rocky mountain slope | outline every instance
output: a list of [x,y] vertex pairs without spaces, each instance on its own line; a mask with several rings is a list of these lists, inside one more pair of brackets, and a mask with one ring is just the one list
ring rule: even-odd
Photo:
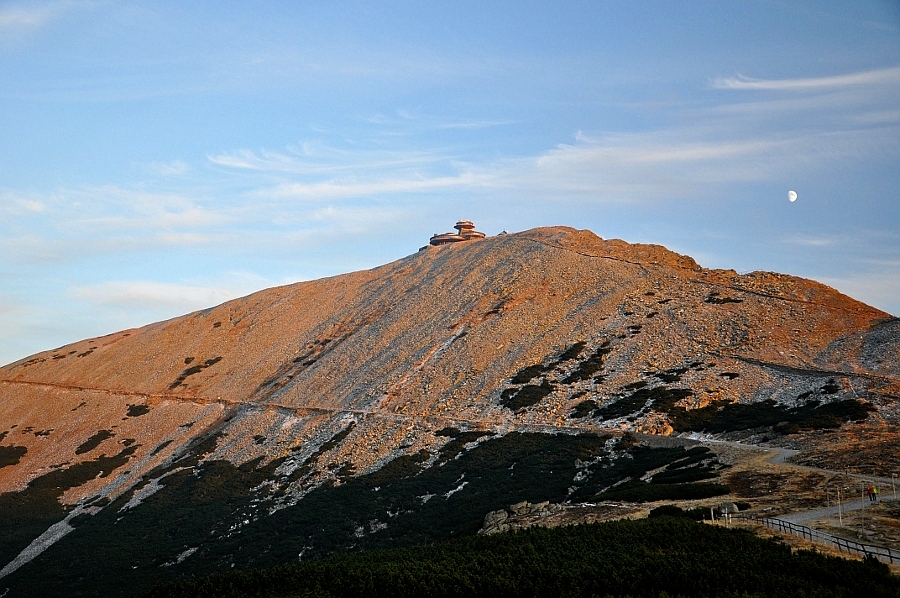
[[[482,466],[485,473],[532,462],[548,485],[545,493],[515,489],[469,509],[480,516],[506,501],[586,498],[682,458],[671,452],[660,462],[615,442],[624,430],[662,436],[692,432],[774,435],[896,422],[900,380],[900,320],[815,282],[774,273],[709,270],[662,247],[603,240],[588,231],[554,227],[435,247],[372,270],[274,288],[185,316],[40,353],[0,369],[0,533],[0,587],[34,587],[34,572],[58,566],[59,587],[72,582],[66,571],[95,567],[80,550],[92,539],[145,517],[171,517],[176,503],[188,520],[196,504],[214,504],[189,534],[183,520],[162,522],[179,531],[152,540],[132,569],[164,576],[204,557],[207,570],[258,561],[238,556],[242,538],[269,545],[266,563],[331,546],[363,547],[367,537],[402,537],[397,499],[336,519],[329,539],[272,541],[273,529],[289,527],[319,499],[322,505],[359,500],[347,488],[377,493],[385,486],[415,493],[421,508],[463,500],[479,486],[464,476]],[[645,463],[643,474],[609,465],[628,450],[630,463]],[[707,459],[704,473],[719,467]],[[59,566],[66,557],[80,565]]]

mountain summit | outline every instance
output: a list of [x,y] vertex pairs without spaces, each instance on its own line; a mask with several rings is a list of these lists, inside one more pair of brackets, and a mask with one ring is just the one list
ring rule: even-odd
[[[320,496],[331,496],[363,479],[375,480],[365,488],[373,497],[396,480],[426,479],[424,472],[449,472],[461,459],[483,454],[562,454],[565,437],[580,442],[578,462],[603,451],[624,431],[661,436],[685,434],[787,434],[892,416],[900,389],[900,324],[897,319],[816,282],[775,273],[703,269],[691,258],[657,246],[602,239],[588,231],[554,227],[434,246],[375,269],[269,289],[192,314],[47,351],[0,368],[0,507],[3,512],[0,575],[29,587],[28,576],[87,546],[90,538],[132,530],[151,513],[182,513],[181,523],[159,520],[178,529],[153,540],[116,575],[169,575],[195,561],[211,572],[234,563],[268,563],[348,542],[361,548],[369,537],[401,537],[403,513],[414,511],[390,502],[378,516],[348,514],[326,540],[303,527],[291,541],[277,539],[273,521],[285,530]],[[425,488],[415,501],[422,509],[459,499],[477,487],[471,463],[452,487]],[[588,497],[607,487],[599,481],[589,491],[569,480],[545,498]],[[57,570],[60,588],[94,566],[89,555],[79,553],[72,573]],[[270,546],[254,556],[239,552],[239,537]],[[191,504],[217,504],[213,514],[190,516]],[[484,503],[477,517],[498,506]],[[528,466],[524,456],[508,468]]]

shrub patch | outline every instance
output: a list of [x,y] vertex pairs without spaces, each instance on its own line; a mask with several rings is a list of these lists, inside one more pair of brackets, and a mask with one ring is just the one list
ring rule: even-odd
[[149,413],[150,409],[149,405],[143,404],[129,404],[127,410],[126,417],[138,417]]
[[75,453],[77,455],[89,452],[101,444],[106,439],[114,437],[115,435],[111,430],[100,430],[90,437],[83,443],[76,448]]
[[[173,390],[182,384],[189,377],[221,361],[222,357],[218,355],[218,357],[208,359],[199,364],[186,368],[172,384],[168,388],[169,390]],[[185,364],[190,363],[185,359]]]
[[0,446],[0,468],[1,468],[18,464],[22,456],[24,456],[27,452],[27,447],[23,446]]

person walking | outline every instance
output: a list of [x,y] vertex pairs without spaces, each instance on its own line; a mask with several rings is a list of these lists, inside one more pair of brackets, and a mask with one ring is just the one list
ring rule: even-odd
[[868,485],[865,490],[866,496],[869,498],[870,502],[873,500],[873,487],[872,485]]
[[877,502],[877,497],[878,491],[877,486],[873,485],[871,489],[872,489],[871,501],[873,502]]

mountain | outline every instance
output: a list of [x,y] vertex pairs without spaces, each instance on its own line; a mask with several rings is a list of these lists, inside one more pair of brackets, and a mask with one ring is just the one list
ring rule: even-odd
[[[660,437],[697,433],[771,437],[894,422],[900,387],[900,320],[816,282],[775,273],[710,270],[660,246],[601,239],[590,232],[556,226],[427,248],[375,269],[269,289],[192,314],[43,352],[0,369],[0,565],[0,588],[10,586],[10,594],[127,593],[176,576],[280,562],[340,550],[404,544],[477,531],[485,513],[518,501],[587,500],[634,483],[654,467],[678,465],[688,451],[673,445],[622,442],[624,431]],[[708,455],[696,471],[658,487],[713,479],[724,465]],[[700,482],[688,491],[716,495],[715,482]]]

